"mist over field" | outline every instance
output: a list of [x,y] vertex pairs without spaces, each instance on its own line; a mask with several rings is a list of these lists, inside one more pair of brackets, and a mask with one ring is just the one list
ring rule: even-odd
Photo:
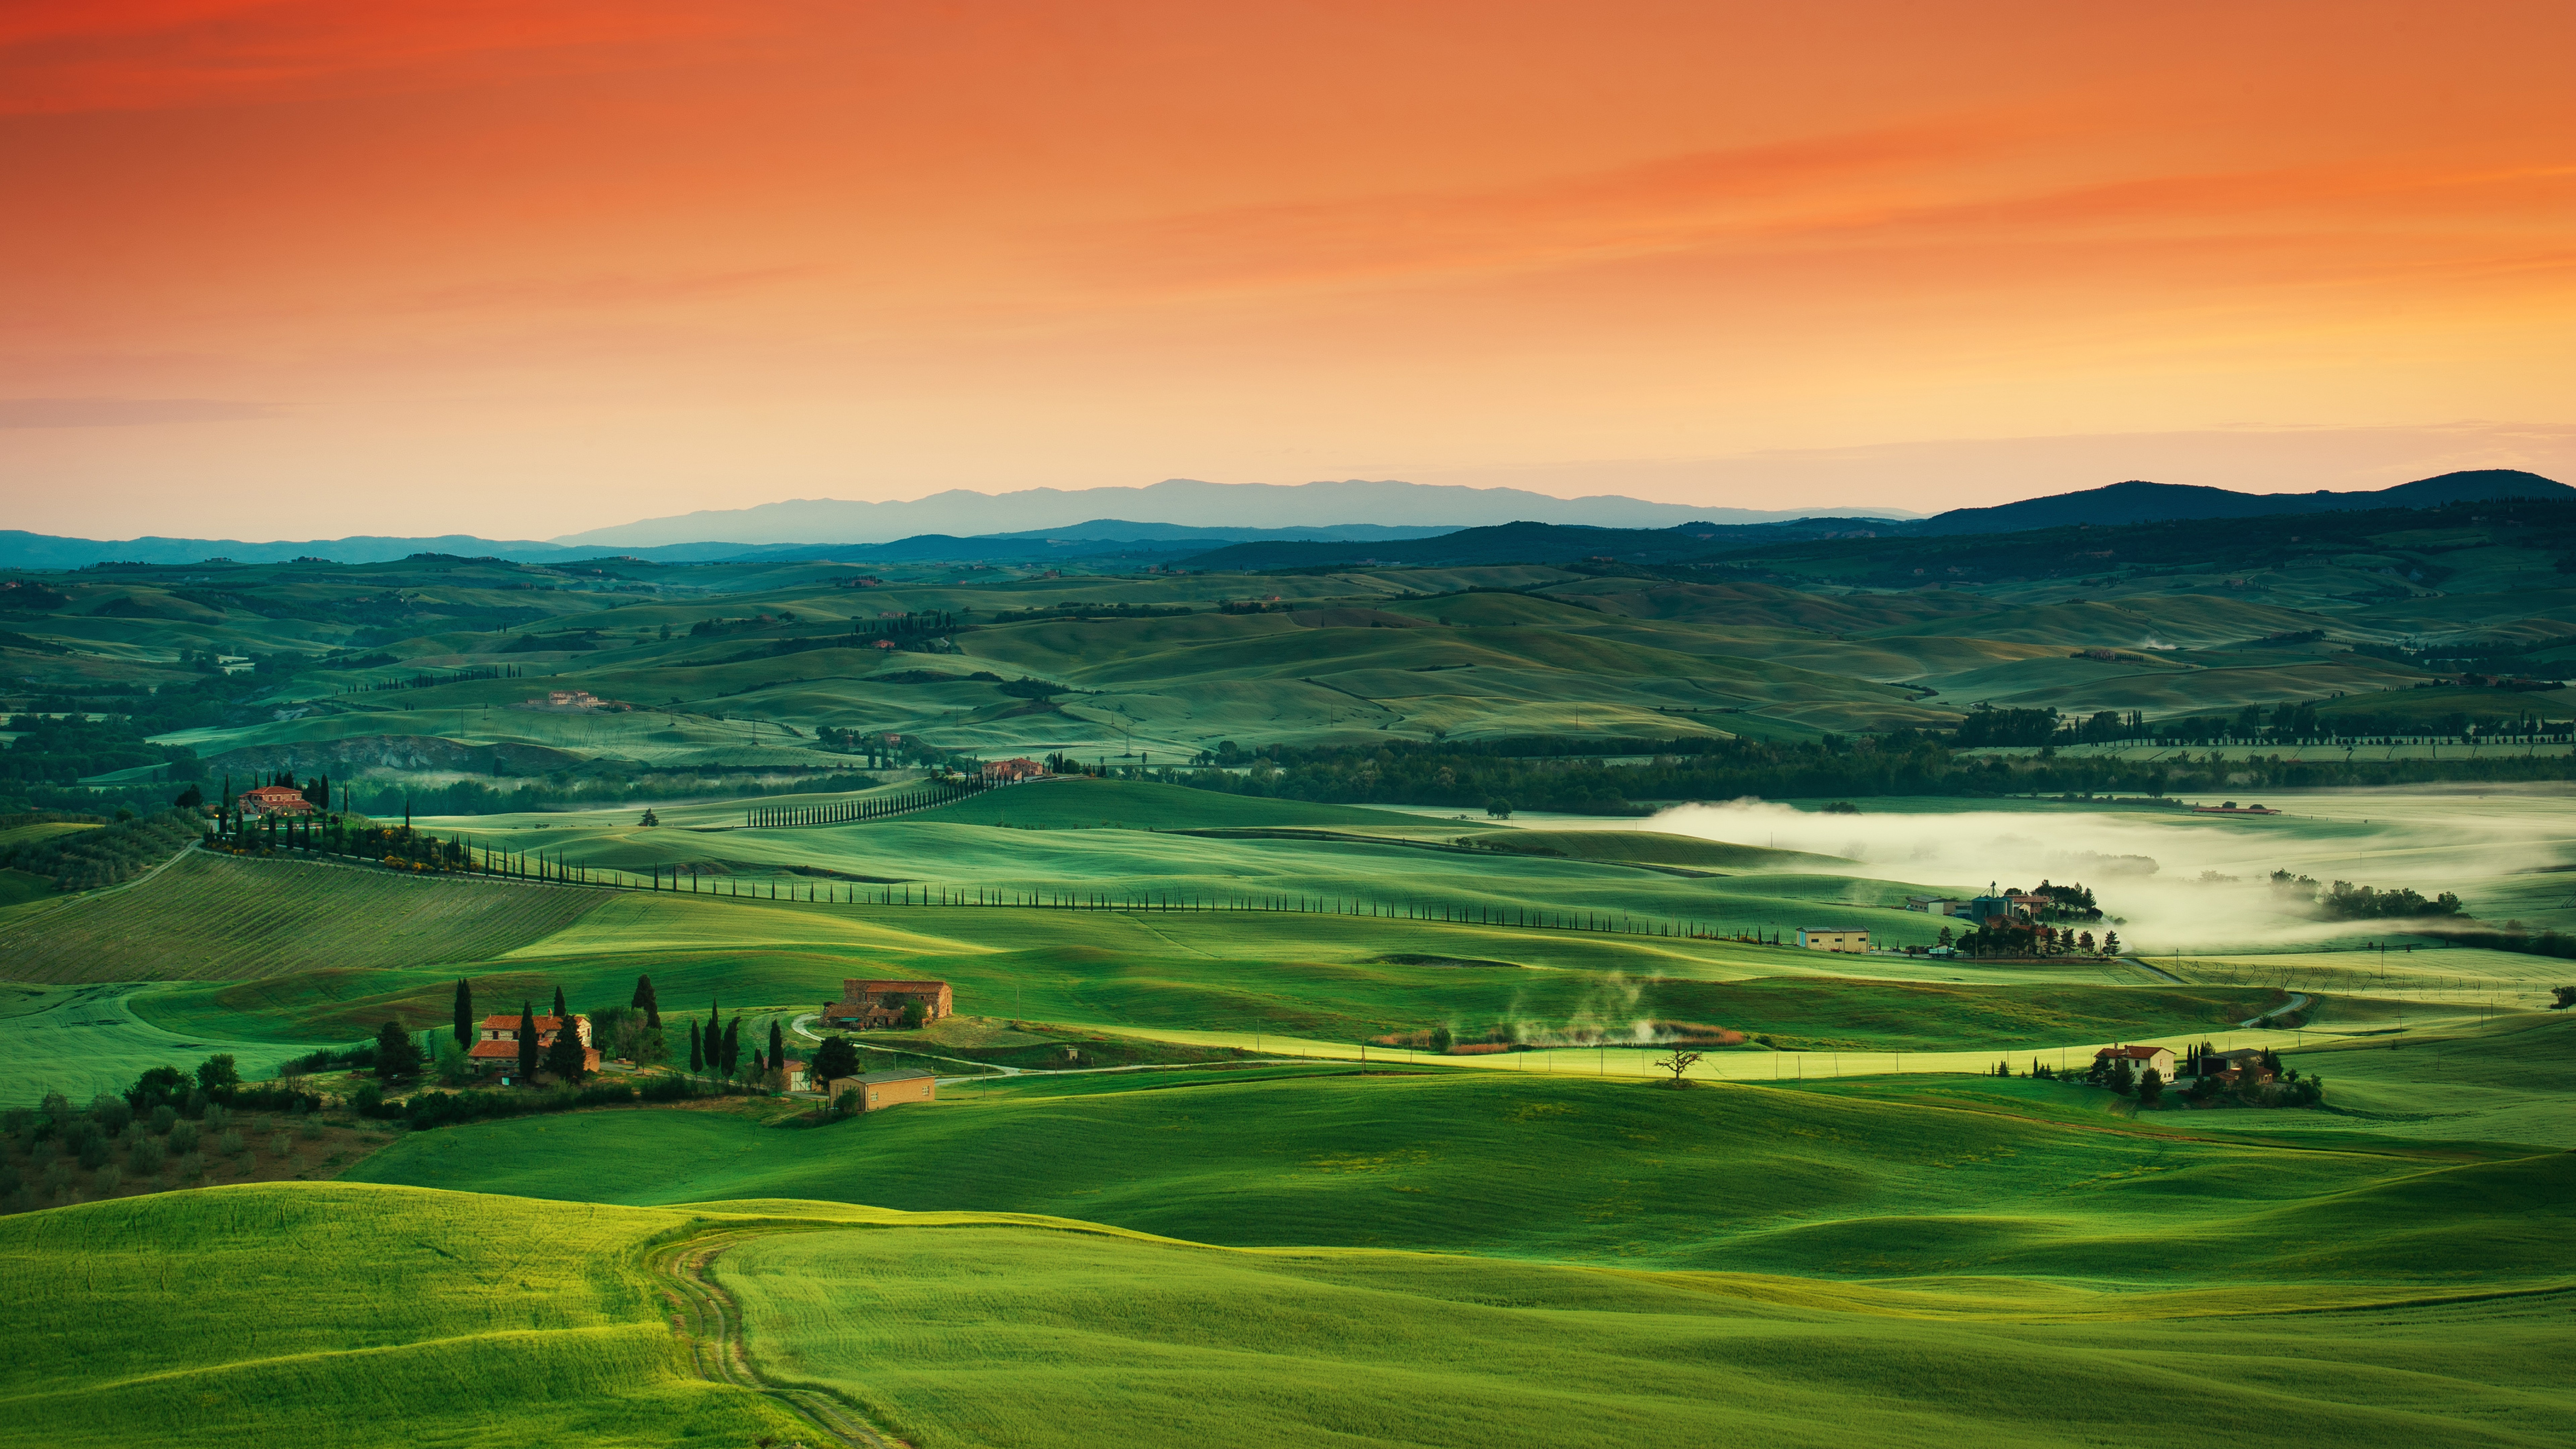
[[2298,946],[2375,933],[2380,922],[2317,919],[2268,884],[2274,870],[2386,889],[2455,890],[2476,910],[2480,886],[2549,858],[2565,829],[2563,821],[2489,808],[2469,798],[2429,798],[2378,816],[2360,817],[2357,809],[2392,807],[2298,800],[2280,816],[2225,820],[2172,811],[2050,812],[2012,811],[1820,813],[1760,800],[1678,806],[1655,815],[1647,827],[1721,842],[1791,849],[1860,863],[1860,871],[1822,861],[1803,869],[1962,891],[2034,888],[2043,881],[2086,884],[2134,951],[2181,952]]

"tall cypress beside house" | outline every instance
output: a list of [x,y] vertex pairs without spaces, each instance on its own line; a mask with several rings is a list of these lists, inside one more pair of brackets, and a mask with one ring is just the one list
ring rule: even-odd
[[643,1011],[646,1016],[646,1024],[649,1029],[658,1029],[660,1025],[657,1000],[654,988],[648,976],[639,975],[632,1003],[633,1007]]
[[470,984],[466,978],[460,978],[457,984],[455,997],[453,1031],[460,1048],[470,1051],[474,1039],[475,1031]]
[[567,1017],[566,1004],[562,989],[559,985],[555,990],[553,1002],[553,1014],[559,1019]]
[[586,1053],[575,1022],[570,1017],[563,1017],[559,1026],[557,1036],[546,1052],[545,1066],[560,1082],[579,1083],[587,1072]]
[[774,1071],[780,1070],[784,1059],[783,1031],[780,1022],[774,1018],[770,1025],[767,1057],[769,1070]]
[[534,1076],[539,1059],[538,1031],[531,1004],[523,1002],[523,1012],[518,1031],[518,1064],[519,1080],[524,1084]]
[[691,1018],[689,1022],[689,1070],[692,1075],[703,1073],[704,1068],[702,1041],[699,1026],[695,1019]]

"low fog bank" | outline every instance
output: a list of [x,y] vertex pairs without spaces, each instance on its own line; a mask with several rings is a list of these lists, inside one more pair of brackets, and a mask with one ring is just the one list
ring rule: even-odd
[[1818,864],[1807,873],[1853,874],[1950,892],[1983,892],[1990,884],[2027,889],[2046,881],[2089,885],[2131,950],[2168,953],[2310,946],[2330,939],[2404,930],[2405,921],[2318,921],[2280,899],[2266,879],[2276,869],[2373,886],[2458,891],[2476,912],[2478,883],[2558,858],[2550,843],[2567,835],[2565,825],[2464,811],[2452,816],[2374,821],[2196,817],[2185,811],[1973,811],[1953,813],[1817,813],[1755,799],[1720,805],[1685,805],[1659,812],[1646,827],[1710,840],[1839,856],[1862,864],[1858,871]]

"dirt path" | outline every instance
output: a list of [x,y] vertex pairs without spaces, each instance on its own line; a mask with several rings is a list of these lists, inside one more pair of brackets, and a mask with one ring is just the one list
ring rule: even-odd
[[707,1273],[709,1263],[726,1248],[777,1229],[718,1228],[647,1251],[644,1267],[661,1284],[673,1327],[689,1347],[696,1372],[703,1380],[731,1385],[769,1397],[821,1431],[828,1440],[855,1449],[909,1449],[903,1442],[883,1433],[847,1404],[820,1390],[772,1386],[751,1365],[744,1342],[741,1308]]

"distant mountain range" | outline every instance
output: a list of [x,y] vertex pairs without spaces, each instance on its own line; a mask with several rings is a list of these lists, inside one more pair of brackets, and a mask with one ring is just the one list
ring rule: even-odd
[[[2263,494],[2137,481],[1989,507],[1893,518],[1887,509],[1779,511],[1700,509],[1606,496],[1568,501],[1516,490],[1357,482],[1298,485],[1223,485],[1174,480],[1140,489],[1034,490],[998,496],[955,492],[904,504],[801,502],[659,520],[548,541],[494,540],[462,535],[266,542],[156,537],[104,542],[0,529],[0,568],[73,569],[103,562],[194,564],[215,559],[264,564],[311,557],[341,563],[381,562],[421,553],[491,556],[529,562],[569,561],[615,553],[671,563],[822,558],[852,562],[1011,561],[1123,557],[1189,560],[1195,568],[1284,568],[1363,563],[1564,562],[1595,554],[1639,561],[1700,555],[1773,542],[1855,535],[1947,535],[2207,518],[2221,520],[2390,508],[2425,508],[2486,499],[2576,499],[2576,488],[2525,471],[2496,469],[2450,473],[2375,491]],[[1131,501],[1151,494],[1182,515],[1236,514],[1234,522],[1139,521],[1096,515],[1000,533],[919,532],[887,540],[820,543],[833,510],[921,510],[973,515],[966,524],[1043,514],[1063,501],[1098,502],[1107,494]],[[696,537],[650,542],[601,537],[702,519],[743,526],[755,514],[766,532],[809,518],[782,542]],[[1458,510],[1444,521],[1317,524],[1267,522],[1302,506],[1401,516],[1438,503]],[[1530,513],[1478,522],[1474,517],[1523,507]],[[894,521],[898,511],[861,516]]]
[[1913,510],[1844,507],[1797,510],[1712,509],[1607,495],[1568,499],[1518,489],[1425,485],[1396,481],[1325,481],[1294,485],[1225,484],[1173,478],[1150,486],[1066,490],[1038,488],[991,495],[955,489],[911,501],[875,503],[828,500],[796,500],[634,522],[560,537],[556,544],[628,550],[718,538],[753,544],[833,539],[851,543],[892,541],[927,534],[980,536],[997,517],[1019,521],[1027,531],[1062,530],[1105,519],[1149,519],[1180,527],[1274,529],[1326,526],[1334,519],[1366,519],[1376,525],[1446,531],[1522,520],[1610,527],[1665,527],[1702,520],[1734,524],[1774,521],[1821,513],[1920,518]]

